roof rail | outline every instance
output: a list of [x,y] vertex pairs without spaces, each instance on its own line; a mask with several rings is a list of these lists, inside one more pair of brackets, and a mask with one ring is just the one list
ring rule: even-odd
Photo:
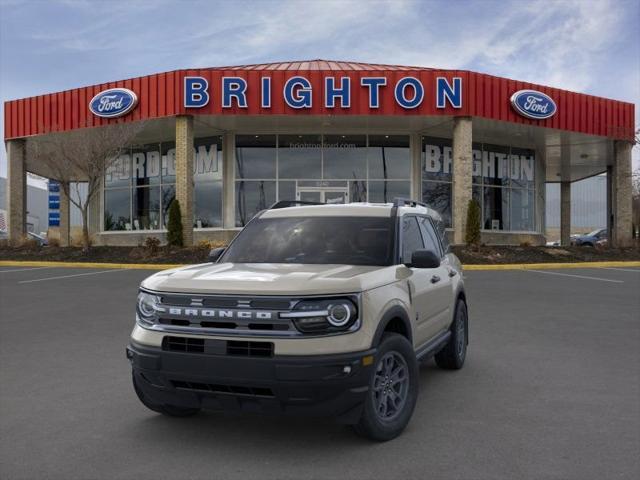
[[300,205],[325,205],[325,203],[319,202],[306,201],[292,200],[280,200],[272,205],[269,209],[278,209],[290,207]]
[[394,206],[399,207],[404,206],[408,206],[412,207],[421,206],[428,208],[429,208],[427,204],[426,203],[406,198],[400,197],[396,197],[393,202]]

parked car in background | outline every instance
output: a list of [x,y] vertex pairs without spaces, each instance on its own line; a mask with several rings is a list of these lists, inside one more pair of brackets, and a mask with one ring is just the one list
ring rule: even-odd
[[579,235],[572,238],[572,244],[578,246],[589,246],[593,247],[608,239],[608,234],[607,229],[598,229],[584,235]]

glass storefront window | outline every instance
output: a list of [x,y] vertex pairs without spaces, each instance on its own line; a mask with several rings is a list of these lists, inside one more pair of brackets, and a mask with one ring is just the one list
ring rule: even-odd
[[509,230],[509,189],[498,187],[484,187],[483,193],[484,209],[483,219],[484,223],[483,228],[486,230]]
[[423,181],[422,184],[423,198],[423,202],[435,210],[440,214],[445,225],[449,229],[452,225],[452,184],[448,182],[441,182]]
[[409,179],[411,176],[411,161],[410,154],[409,137],[405,135],[370,135],[368,145],[368,178],[373,179]]
[[[166,142],[132,147],[110,168],[105,176],[104,207],[104,230],[156,230],[165,228],[168,218],[168,209],[175,196],[175,143]],[[194,227],[199,228],[222,227],[222,136],[213,136],[194,140]],[[133,185],[128,194],[123,193],[119,187]]]
[[328,179],[366,179],[367,175],[367,166],[366,135],[325,135],[323,145],[323,178]]
[[272,205],[276,200],[276,181],[236,181],[235,190],[236,188],[236,226],[241,227],[245,225],[259,212]]
[[314,179],[318,179],[322,178],[322,135],[278,135],[278,174],[280,179],[294,179],[299,178]]
[[131,188],[124,189],[111,189],[105,190],[104,203],[104,231],[117,230],[122,231],[127,230],[131,230],[130,209],[131,201]]
[[155,230],[160,229],[160,187],[135,187],[132,189],[133,209],[132,230]]
[[222,227],[222,181],[200,183],[196,182],[194,186],[194,228],[211,228]]
[[534,229],[534,215],[535,195],[533,190],[519,189],[511,189],[510,204],[510,216],[511,222],[510,229],[514,231],[530,231]]
[[[487,144],[474,142],[472,146],[472,195],[480,204],[483,214],[483,230],[535,231],[535,150]],[[451,140],[427,137],[423,137],[422,170],[423,201],[447,218],[446,225],[451,227],[451,184],[453,167],[451,157]],[[519,191],[516,187],[528,189]]]
[[243,179],[267,179],[276,178],[276,135],[236,135],[236,178]]
[[369,202],[374,202],[385,203],[392,202],[396,197],[410,198],[410,181],[373,181],[369,181]]

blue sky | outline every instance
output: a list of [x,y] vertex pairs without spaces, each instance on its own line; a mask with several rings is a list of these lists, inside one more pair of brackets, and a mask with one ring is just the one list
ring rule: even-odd
[[[640,0],[490,1],[335,1],[329,0],[279,1],[109,0],[0,0],[0,101],[174,69],[318,58],[467,69],[628,101],[636,103],[636,123],[640,123]],[[0,162],[0,175],[7,175],[3,149]]]

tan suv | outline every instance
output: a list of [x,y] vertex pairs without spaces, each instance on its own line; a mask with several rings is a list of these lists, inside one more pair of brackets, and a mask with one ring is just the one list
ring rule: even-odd
[[376,440],[389,440],[402,432],[413,413],[419,390],[418,361],[434,356],[439,367],[458,370],[464,363],[468,338],[468,316],[460,263],[448,248],[440,215],[420,203],[398,198],[393,204],[362,204],[331,205],[281,201],[254,217],[226,249],[213,249],[209,263],[159,272],[143,281],[138,295],[136,321],[126,353],[133,367],[133,383],[139,399],[150,409],[170,416],[189,416],[204,408],[283,414],[331,416],[354,426],[356,432]]

